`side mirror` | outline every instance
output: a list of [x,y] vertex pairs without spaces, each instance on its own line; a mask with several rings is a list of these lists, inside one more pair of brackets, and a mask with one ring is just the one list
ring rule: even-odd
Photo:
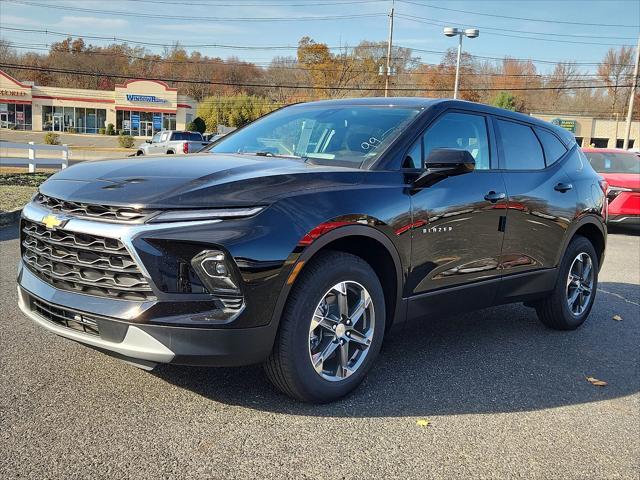
[[153,143],[151,139],[147,139],[145,142],[150,144]]
[[475,160],[469,151],[460,149],[433,149],[425,162],[425,171],[412,183],[416,187],[421,187],[428,186],[435,183],[445,177],[459,175],[471,172],[475,169]]

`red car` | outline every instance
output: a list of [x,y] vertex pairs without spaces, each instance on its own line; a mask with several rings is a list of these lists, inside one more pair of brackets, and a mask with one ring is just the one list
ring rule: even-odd
[[640,158],[633,152],[614,149],[605,149],[585,148],[583,151],[594,169],[604,178],[608,185],[607,196],[609,201],[608,214],[608,224],[631,224],[640,225]]

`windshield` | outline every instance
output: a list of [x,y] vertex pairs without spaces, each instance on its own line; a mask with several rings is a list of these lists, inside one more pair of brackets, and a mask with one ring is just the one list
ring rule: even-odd
[[320,160],[324,162],[347,162],[359,165],[368,160],[376,158],[386,147],[420,111],[419,109],[382,106],[292,106],[275,112],[256,121],[234,134],[220,140],[208,150],[215,153],[234,153],[269,156],[286,156]]
[[640,174],[640,159],[634,153],[618,152],[584,152],[594,169],[595,170],[600,173],[619,173]]

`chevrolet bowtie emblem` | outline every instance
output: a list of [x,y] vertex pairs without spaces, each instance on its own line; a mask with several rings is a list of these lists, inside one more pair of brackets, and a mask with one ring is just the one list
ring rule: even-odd
[[42,218],[41,223],[45,225],[47,229],[55,229],[64,225],[68,220],[51,214]]

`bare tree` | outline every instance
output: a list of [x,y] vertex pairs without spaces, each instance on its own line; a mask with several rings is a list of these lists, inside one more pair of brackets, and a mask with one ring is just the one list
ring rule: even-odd
[[630,76],[632,75],[633,51],[632,47],[621,47],[619,50],[609,49],[602,61],[598,66],[597,73],[600,78],[607,87],[611,102],[611,115],[616,114],[620,103],[619,100],[626,98],[630,89],[624,86],[630,83]]

